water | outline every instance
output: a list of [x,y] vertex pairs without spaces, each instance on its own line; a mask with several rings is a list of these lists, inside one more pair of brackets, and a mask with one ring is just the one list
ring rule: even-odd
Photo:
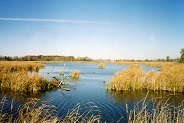
[[[65,75],[67,75],[74,70],[80,70],[80,77],[78,81],[67,78],[65,82],[66,83],[66,87],[70,88],[70,91],[66,91],[61,88],[56,90],[46,92],[35,95],[21,95],[9,92],[4,92],[6,91],[1,92],[1,99],[6,93],[8,105],[4,107],[8,107],[11,103],[11,99],[15,96],[15,103],[14,101],[15,108],[26,101],[28,97],[34,97],[38,98],[42,101],[47,101],[47,103],[56,106],[57,114],[59,116],[65,116],[69,109],[73,108],[80,103],[81,109],[92,106],[98,106],[97,111],[93,112],[95,114],[101,115],[101,120],[108,122],[115,122],[119,120],[122,122],[127,122],[127,118],[125,104],[126,106],[126,102],[131,110],[138,101],[144,98],[147,94],[147,100],[155,97],[160,97],[168,99],[170,93],[166,92],[148,92],[148,96],[146,91],[134,92],[126,92],[128,91],[120,92],[114,92],[106,91],[106,82],[110,82],[114,74],[119,71],[125,69],[130,65],[125,65],[105,64],[105,69],[97,69],[98,64],[92,63],[94,64],[90,64],[82,63],[83,64],[75,63],[66,63],[65,71]],[[56,63],[52,64],[46,64],[44,69],[40,69],[39,73],[47,79],[50,80],[54,77],[61,79],[60,73],[63,69],[64,63]],[[181,94],[179,94],[176,99],[175,97],[170,99],[171,101],[180,102],[184,99],[184,96]],[[154,69],[157,71],[161,70],[158,68],[149,67],[142,65],[140,66],[146,71],[150,71],[148,70]],[[10,109],[6,109],[7,112]]]

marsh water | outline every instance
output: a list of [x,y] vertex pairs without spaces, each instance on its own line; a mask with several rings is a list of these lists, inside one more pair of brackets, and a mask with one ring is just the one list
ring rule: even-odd
[[[64,64],[66,64],[64,74],[65,72],[65,76],[69,75],[73,70],[80,70],[80,78],[77,80],[75,80],[68,78],[65,81],[65,85],[58,89],[41,93],[37,95],[21,95],[9,92],[10,91],[1,91],[1,99],[5,94],[7,97],[7,104],[5,105],[5,110],[10,110],[7,108],[11,103],[12,98],[14,98],[14,106],[15,108],[19,106],[23,103],[29,98],[32,97],[40,99],[40,101],[45,101],[49,104],[56,106],[56,115],[61,116],[65,116],[69,109],[73,108],[78,104],[80,104],[80,109],[84,109],[93,107],[94,109],[93,114],[100,115],[102,122],[116,122],[118,121],[123,122],[127,122],[126,104],[128,104],[129,110],[133,109],[136,103],[141,100],[147,96],[148,100],[156,97],[168,99],[168,97],[172,101],[179,103],[184,99],[184,95],[181,93],[177,94],[177,97],[169,96],[173,93],[163,91],[155,92],[151,92],[147,93],[147,91],[131,92],[126,91],[120,92],[106,91],[106,84],[110,82],[114,74],[119,71],[126,69],[129,65],[105,64],[105,69],[97,69],[98,64],[92,63],[91,64],[87,63],[72,63],[69,62],[65,63],[59,63],[45,64],[45,68],[41,69],[38,73],[48,80],[50,80],[55,77],[61,80],[62,76],[59,75],[63,69]],[[154,69],[158,71],[161,69],[140,65],[146,71]],[[63,90],[64,86],[70,89],[70,91]]]

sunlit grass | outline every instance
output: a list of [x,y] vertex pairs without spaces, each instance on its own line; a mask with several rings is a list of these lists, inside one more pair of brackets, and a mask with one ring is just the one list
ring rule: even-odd
[[71,78],[75,79],[79,79],[80,75],[80,71],[79,70],[75,70],[71,72],[69,76]]
[[182,101],[178,106],[177,104],[177,106],[172,103],[168,103],[167,101],[164,102],[160,100],[160,101],[153,99],[149,99],[151,100],[146,101],[146,98],[136,104],[133,109],[129,111],[128,108],[128,104],[126,104],[127,118],[129,123],[183,123],[184,121],[184,105]]
[[[10,107],[6,107],[6,109],[9,108],[10,110],[10,112],[6,113],[4,113],[6,103],[6,97],[4,97],[0,102],[0,122],[7,123],[95,123],[100,122],[100,115],[95,115],[92,113],[96,112],[97,108],[96,106],[90,106],[90,105],[83,110],[81,110],[80,105],[81,104],[76,105],[74,108],[69,110],[67,114],[63,117],[58,117],[56,114],[56,107],[48,104],[44,102],[41,102],[37,99],[29,99],[26,103],[22,105],[15,111],[13,111],[14,107],[14,101],[12,98],[12,103]],[[14,114],[16,111],[16,115]]]
[[1,61],[0,64],[0,71],[6,72],[10,72],[23,71],[36,71],[36,73],[39,69],[44,67],[44,65],[42,63],[38,62],[33,62],[23,61],[25,62],[19,61]]
[[[5,96],[0,102],[0,122],[7,123],[18,123],[22,122],[31,123],[81,123],[99,123],[101,118],[101,116],[97,114],[99,113],[98,107],[90,103],[86,107],[82,108],[80,104],[77,104],[73,109],[69,109],[67,114],[66,114],[62,117],[58,117],[56,111],[56,107],[49,104],[45,102],[42,102],[37,99],[33,98],[28,100],[27,102],[16,109],[14,107],[14,101],[12,98],[12,102],[9,107],[5,107],[7,102]],[[126,104],[127,119],[129,123],[182,123],[184,120],[184,106],[182,101],[180,104],[168,103],[168,101],[157,100],[157,98],[148,100],[145,96],[145,98],[138,102],[133,108],[134,109],[129,109],[129,104]],[[7,109],[11,110],[7,113],[3,112]],[[16,111],[16,116],[15,114]]]
[[101,69],[105,68],[105,64],[101,63],[98,65],[99,70],[100,69]]
[[43,91],[52,89],[54,87],[58,87],[54,85],[56,83],[45,81],[47,80],[43,78],[37,73],[35,73],[31,75],[28,75],[28,72],[31,71],[37,71],[44,66],[44,65],[40,63],[30,62],[0,62],[0,85],[1,89],[8,89],[22,93],[36,93],[40,91]]
[[126,90],[140,90],[144,89],[149,90],[162,90],[176,92],[184,92],[184,64],[174,63],[170,64],[172,63],[166,64],[162,63],[158,65],[162,68],[160,72],[150,71],[147,73],[141,68],[138,66],[131,65],[128,69],[115,73],[115,74],[110,84],[110,89],[117,91]]

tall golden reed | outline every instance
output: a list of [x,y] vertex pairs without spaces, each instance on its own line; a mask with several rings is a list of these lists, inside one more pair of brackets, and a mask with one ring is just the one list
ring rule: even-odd
[[35,62],[23,61],[25,62],[19,61],[1,61],[0,64],[0,71],[7,72],[23,71],[36,71],[36,73],[39,69],[44,67],[45,66],[41,63],[39,62]]
[[129,111],[128,108],[128,104],[126,104],[126,108],[128,123],[183,123],[184,121],[184,107],[183,102],[177,105],[173,103],[169,103],[166,101],[158,101],[155,99],[151,99],[146,101],[146,98],[137,103],[132,110]]
[[132,65],[127,69],[126,70],[115,73],[115,74],[110,84],[110,89],[117,91],[126,90],[140,90],[144,89],[149,90],[163,90],[175,92],[184,92],[184,64],[177,63],[173,63],[165,64],[163,63],[158,65],[162,67],[162,68],[160,72],[157,72],[153,70],[148,72],[145,72],[140,66],[136,66]]
[[38,75],[36,72],[32,75],[28,75],[28,72],[31,71],[37,71],[44,66],[43,64],[34,62],[0,62],[0,88],[3,89],[3,88],[8,89],[22,93],[36,93],[40,91],[50,90],[51,89],[55,87],[57,87],[55,83],[56,82],[49,82],[45,79]]
[[4,97],[0,102],[0,122],[7,123],[99,123],[100,121],[100,115],[95,115],[92,113],[96,112],[97,108],[94,106],[90,106],[81,111],[80,106],[80,104],[76,105],[73,109],[69,110],[67,114],[63,117],[62,118],[57,116],[55,113],[56,113],[56,109],[54,106],[44,103],[46,102],[41,102],[37,99],[29,99],[26,103],[19,107],[16,111],[17,112],[16,114],[17,116],[14,115],[15,111],[13,111],[13,103],[14,101],[12,99],[12,103],[10,107],[5,107],[10,109],[10,112],[8,113],[4,113],[3,111],[7,102],[6,101],[6,97]]
[[79,79],[80,75],[80,71],[79,70],[75,70],[71,72],[69,76],[71,78],[75,79]]
[[98,65],[99,70],[100,69],[101,69],[105,68],[105,64],[101,63]]

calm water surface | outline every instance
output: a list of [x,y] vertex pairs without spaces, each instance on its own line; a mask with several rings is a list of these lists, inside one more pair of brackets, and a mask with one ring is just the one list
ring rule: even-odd
[[[63,87],[69,87],[71,91],[66,91],[61,88],[56,90],[48,91],[34,96],[42,101],[46,101],[50,104],[56,106],[57,115],[61,116],[65,116],[69,109],[74,108],[77,104],[81,103],[81,109],[86,107],[90,107],[90,105],[96,106],[98,107],[94,114],[102,115],[100,120],[108,122],[116,122],[120,119],[120,122],[127,122],[126,110],[125,106],[126,102],[131,110],[137,102],[142,99],[146,96],[147,92],[143,91],[139,92],[129,92],[125,91],[120,93],[121,92],[112,92],[106,91],[106,84],[102,81],[110,82],[114,74],[115,73],[128,67],[128,65],[124,65],[106,64],[104,69],[97,69],[98,64],[91,64],[81,63],[83,64],[75,63],[66,63],[65,71],[65,75],[67,75],[74,70],[80,70],[80,77],[77,81],[67,78],[65,83],[67,84]],[[55,63],[53,64],[45,64],[45,68],[40,70],[39,73],[47,79],[50,80],[54,77],[61,79],[61,76],[58,74],[63,70],[64,63]],[[11,104],[11,99],[15,96],[15,103],[14,101],[15,108],[26,101],[29,96],[24,95],[19,95],[14,93],[12,94],[8,91],[2,91],[1,94],[1,99],[6,93],[8,103],[5,105],[5,110],[8,112],[9,109],[6,108]],[[184,94],[178,94],[177,98],[170,97],[170,92],[149,92],[147,99],[158,97],[167,98],[169,97],[171,98],[170,100],[177,102],[181,102],[184,98]],[[146,71],[148,71],[152,69],[159,70],[159,68],[148,67],[143,65],[140,66]]]

